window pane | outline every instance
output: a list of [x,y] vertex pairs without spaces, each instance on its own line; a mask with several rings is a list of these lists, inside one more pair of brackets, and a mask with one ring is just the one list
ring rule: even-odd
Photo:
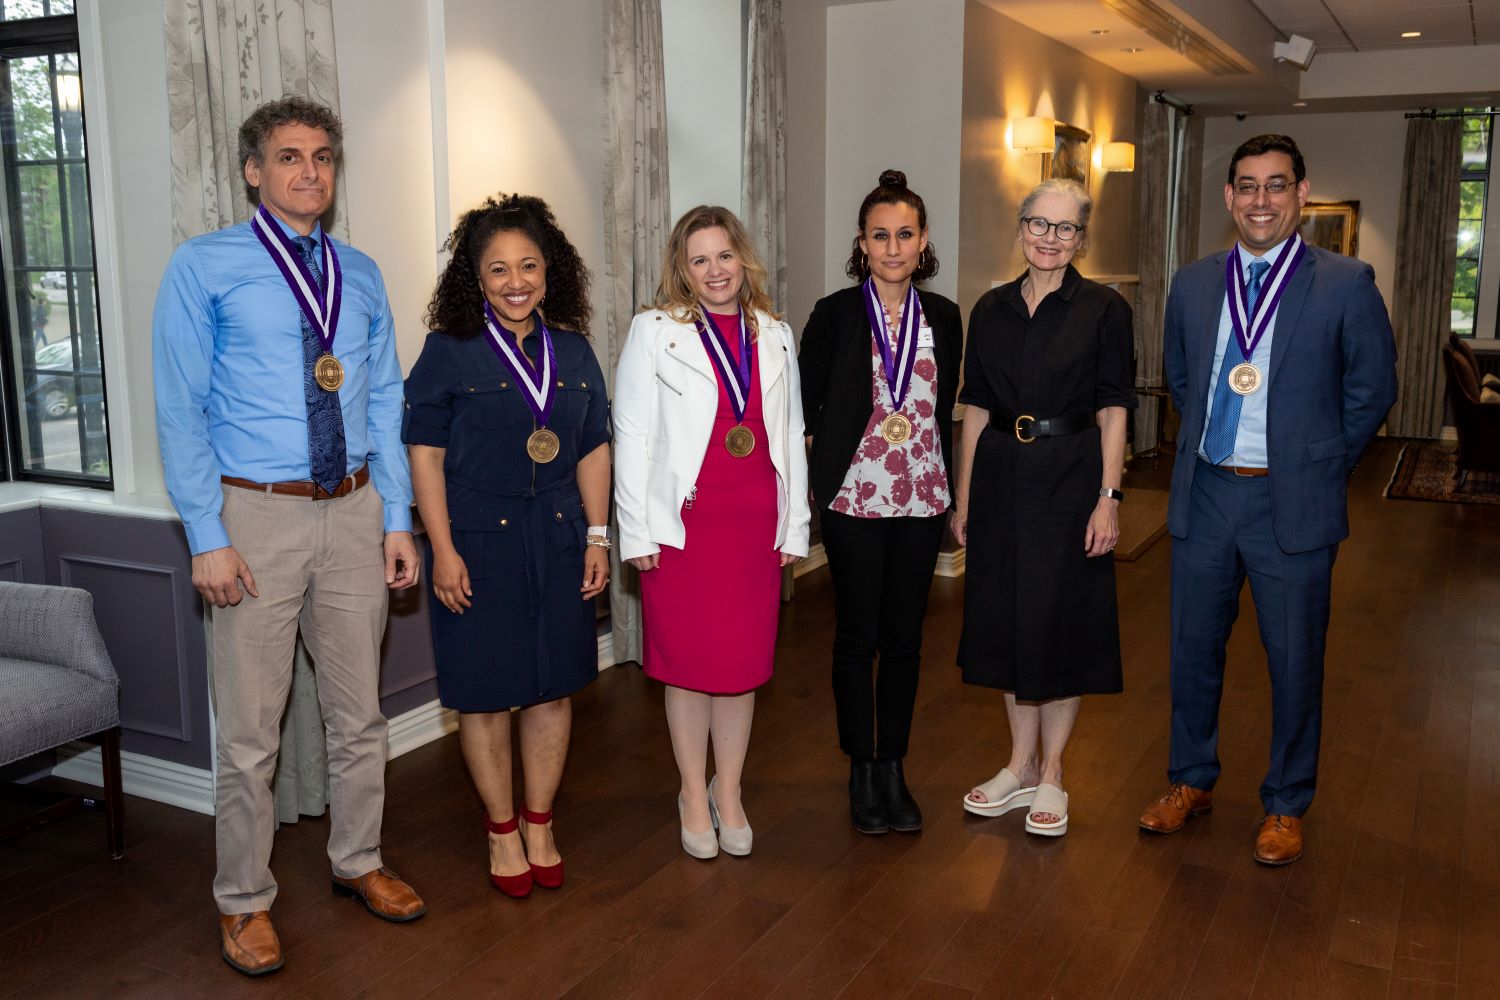
[[9,62],[9,77],[17,142],[17,157],[22,160],[48,160],[54,158],[56,153],[50,61],[47,56],[16,59]]
[[1456,298],[1452,299],[1450,317],[1451,332],[1466,337],[1473,336],[1475,311],[1475,300],[1471,298]]
[[1486,186],[1486,182],[1482,180],[1461,181],[1460,190],[1461,196],[1459,218],[1463,220],[1479,220],[1483,218]]
[[1461,257],[1479,258],[1482,241],[1482,228],[1476,223],[1461,223],[1458,230],[1457,245],[1457,253]]
[[19,20],[47,16],[44,0],[5,0],[0,7],[3,12],[3,20]]
[[1454,281],[1454,297],[1472,297],[1476,296],[1478,265],[1476,261],[1460,259],[1457,263]]

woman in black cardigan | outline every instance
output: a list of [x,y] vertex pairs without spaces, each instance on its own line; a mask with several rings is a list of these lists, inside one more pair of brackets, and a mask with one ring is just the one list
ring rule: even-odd
[[804,416],[810,444],[809,477],[835,590],[836,611],[833,680],[841,747],[851,760],[850,801],[852,822],[862,834],[920,830],[921,812],[906,786],[903,769],[917,686],[923,619],[951,497],[952,415],[959,378],[962,341],[961,314],[953,301],[914,286],[935,274],[939,263],[929,242],[925,205],[900,171],[888,170],[862,202],[847,274],[858,283],[819,300],[804,330],[799,358]]

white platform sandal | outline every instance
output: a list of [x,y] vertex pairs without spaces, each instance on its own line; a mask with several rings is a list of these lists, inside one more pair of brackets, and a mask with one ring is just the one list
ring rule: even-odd
[[[1032,804],[1032,809],[1028,813],[1025,824],[1026,832],[1037,835],[1055,837],[1064,835],[1067,831],[1068,823],[1068,795],[1062,788],[1049,783],[1043,783],[1038,786]],[[1042,814],[1049,814],[1059,817],[1056,821],[1043,823],[1035,821],[1033,817]]]
[[1016,809],[1030,806],[1037,791],[1036,786],[1022,787],[1018,778],[1005,767],[991,779],[975,788],[985,796],[986,801],[980,802],[970,797],[972,793],[965,796],[963,803],[965,811],[981,816],[995,817]]

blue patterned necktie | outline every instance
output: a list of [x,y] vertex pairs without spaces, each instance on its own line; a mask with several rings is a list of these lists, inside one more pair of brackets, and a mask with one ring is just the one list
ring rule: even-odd
[[[317,383],[314,376],[315,364],[323,350],[318,334],[299,308],[304,363],[303,382],[307,414],[311,479],[331,494],[347,475],[347,457],[341,406],[338,393],[324,390]],[[316,242],[312,237],[299,236],[295,239],[305,263],[317,283],[320,296],[325,291]]]
[[[1233,454],[1244,397],[1232,390],[1229,381],[1229,373],[1236,366],[1231,352],[1239,352],[1236,339],[1231,329],[1215,388],[1211,414],[1203,444],[1205,455],[1212,464],[1221,464]],[[1247,291],[1247,318],[1253,318],[1261,287],[1262,278],[1271,265],[1263,260],[1255,260],[1249,266],[1249,281]]]

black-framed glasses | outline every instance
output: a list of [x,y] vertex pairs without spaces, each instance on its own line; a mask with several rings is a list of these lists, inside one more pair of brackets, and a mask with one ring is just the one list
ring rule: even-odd
[[1263,188],[1268,195],[1277,196],[1287,193],[1294,184],[1284,178],[1274,178],[1262,184],[1248,180],[1242,180],[1235,183],[1233,187],[1236,197],[1249,198],[1253,197]]
[[1058,222],[1051,222],[1043,217],[1023,217],[1022,221],[1033,236],[1042,237],[1046,236],[1050,230],[1055,232],[1057,240],[1065,243],[1072,242],[1084,231],[1085,227],[1068,221]]

